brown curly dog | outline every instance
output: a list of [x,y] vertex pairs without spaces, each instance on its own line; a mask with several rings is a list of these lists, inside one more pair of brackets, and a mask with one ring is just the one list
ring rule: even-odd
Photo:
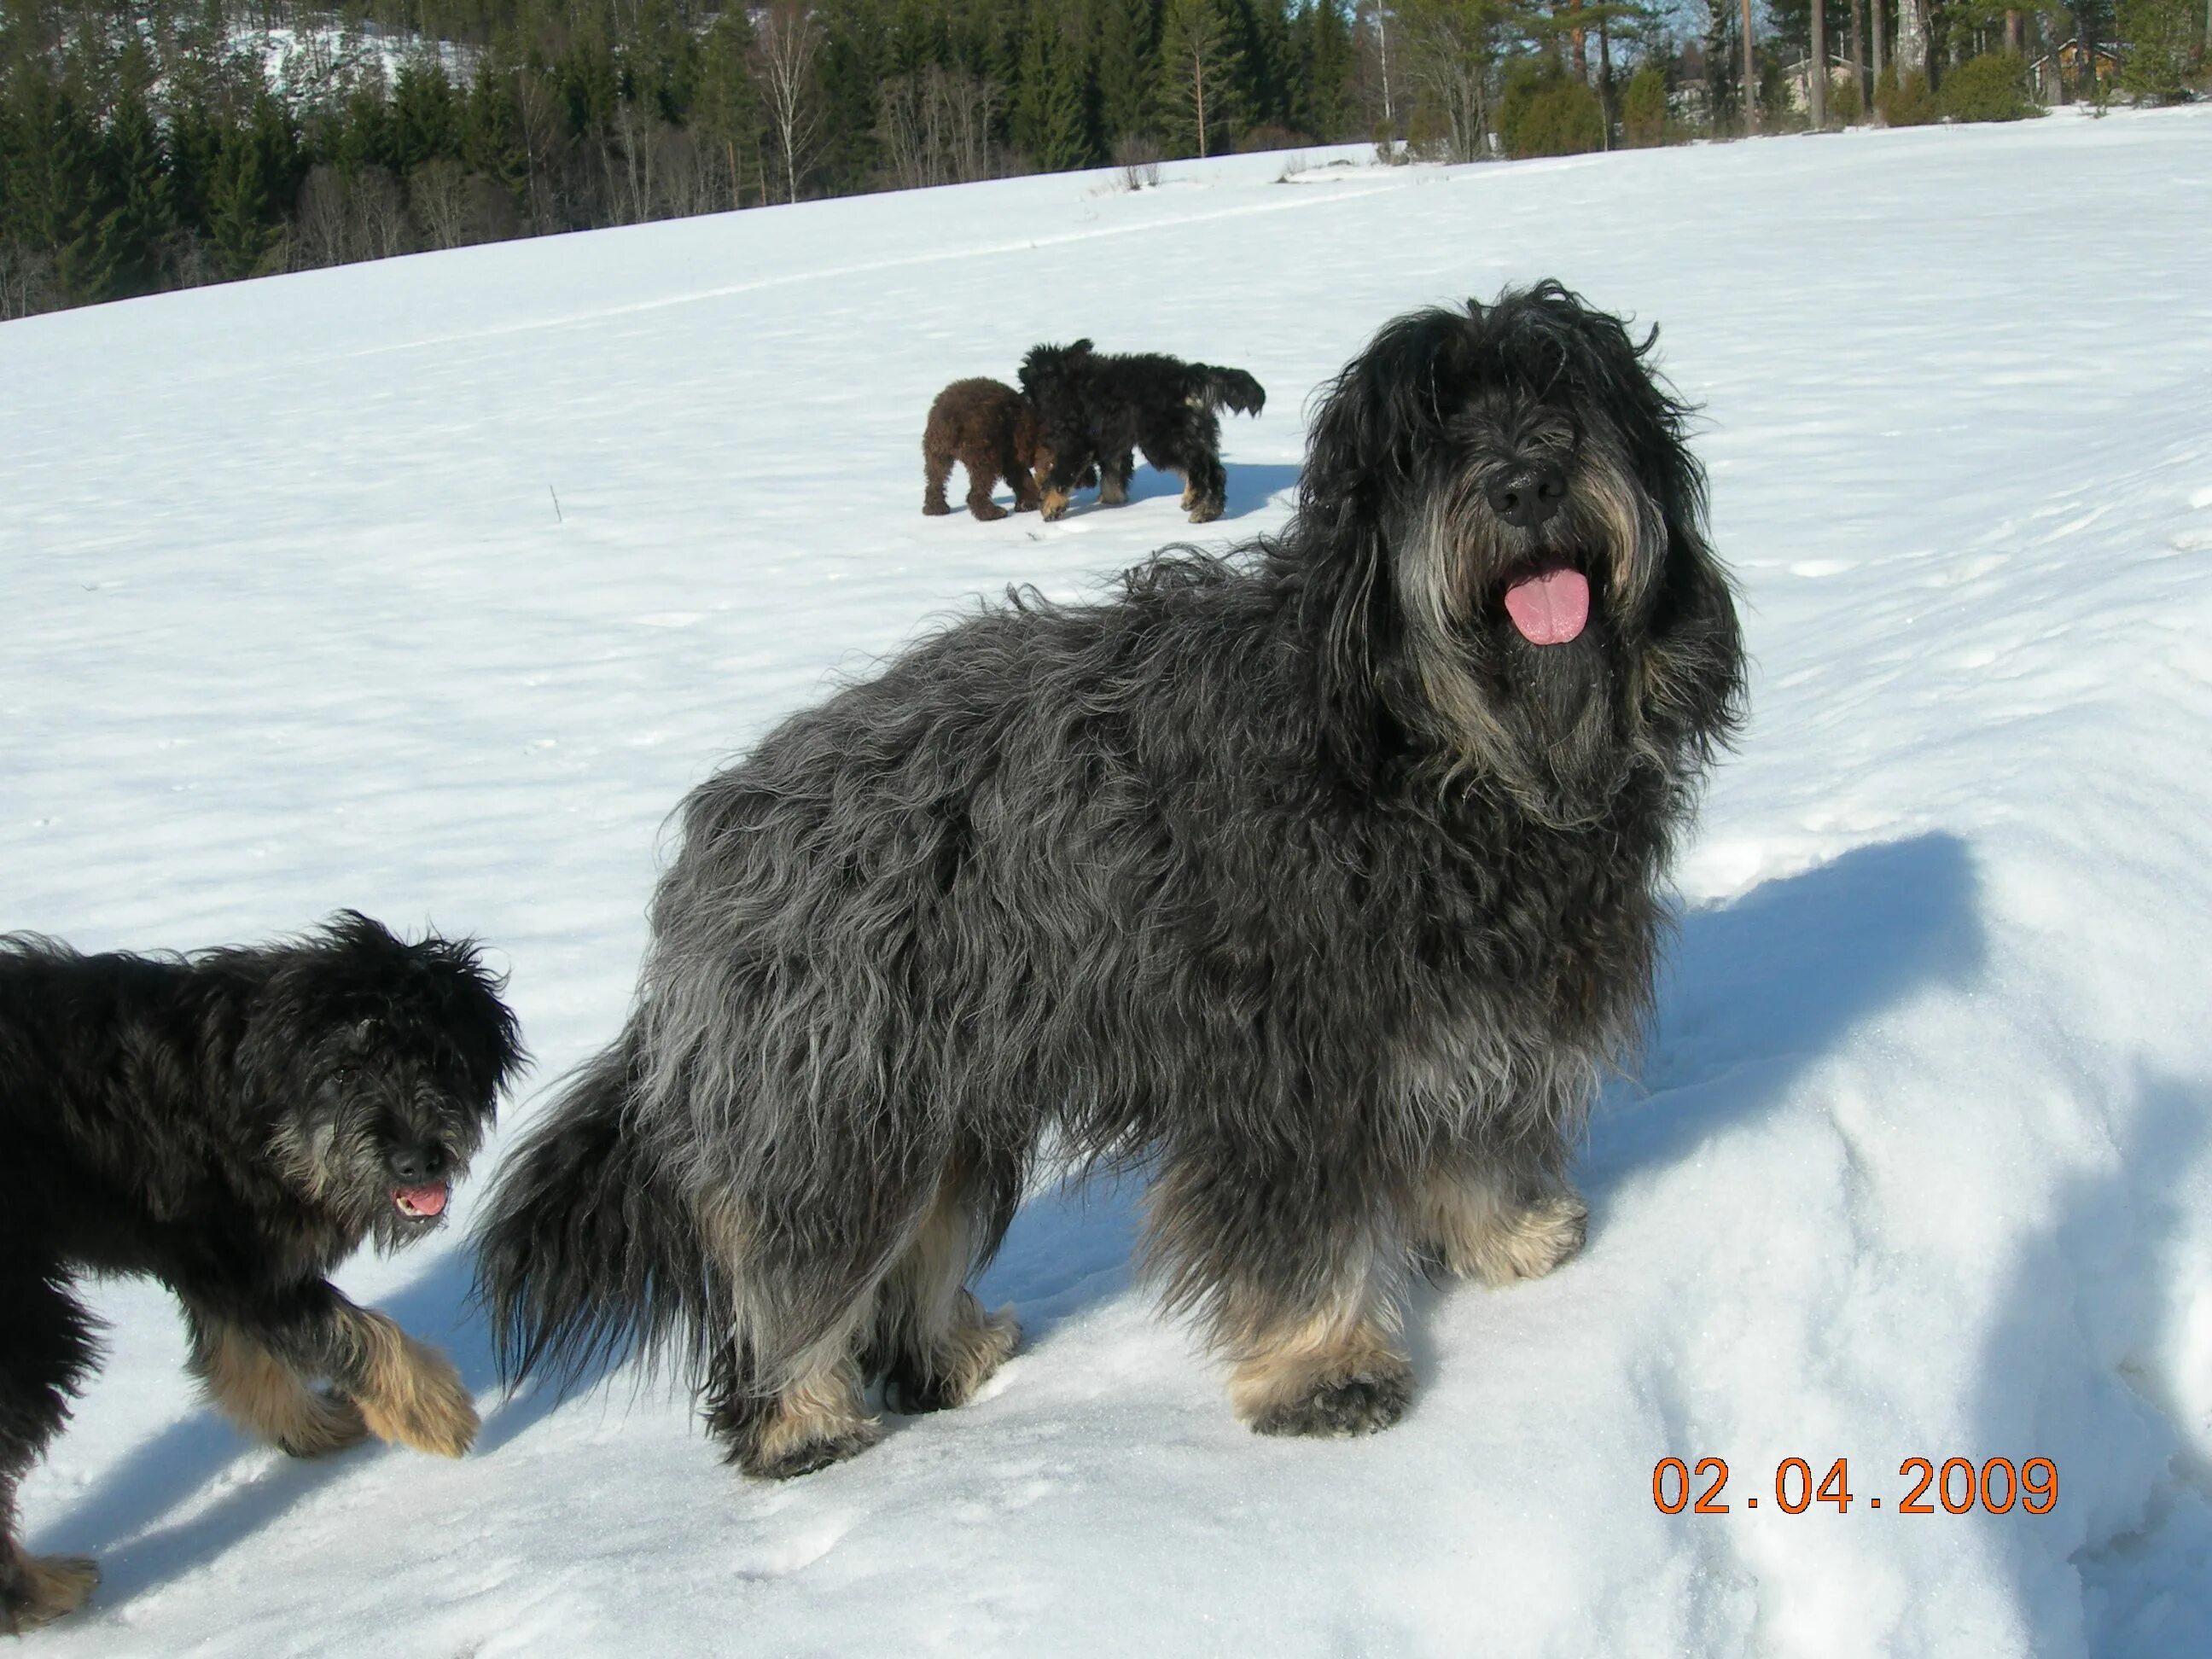
[[1037,471],[1049,467],[1051,458],[1041,450],[1037,420],[1027,400],[1012,387],[993,379],[979,377],[954,381],[939,392],[929,410],[923,441],[927,483],[923,512],[933,516],[952,512],[945,491],[955,459],[965,467],[969,483],[965,502],[977,520],[992,520],[1006,517],[1006,510],[993,502],[992,491],[1002,476],[1012,488],[1018,512],[1038,508]]

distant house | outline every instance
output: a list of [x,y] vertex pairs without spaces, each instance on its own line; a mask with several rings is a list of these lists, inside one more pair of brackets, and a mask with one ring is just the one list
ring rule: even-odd
[[[2081,82],[2082,49],[2078,37],[2071,38],[2033,61],[2029,66],[2030,82],[2038,101],[2049,105],[2069,101]],[[2101,45],[2094,48],[2094,73],[2098,83],[2111,85],[2118,70],[2118,52]]]
[[[1794,112],[1810,112],[1811,60],[1808,54],[1787,68],[1784,73],[1789,107]],[[1851,84],[1856,79],[1856,66],[1847,58],[1832,51],[1829,55],[1828,73],[1829,90],[1828,106],[1832,111],[1837,106],[1836,95],[1838,90]]]

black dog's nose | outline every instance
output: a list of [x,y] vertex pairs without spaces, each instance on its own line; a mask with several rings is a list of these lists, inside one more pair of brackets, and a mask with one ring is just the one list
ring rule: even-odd
[[1488,501],[1495,512],[1508,523],[1532,531],[1550,520],[1564,503],[1566,492],[1566,480],[1561,469],[1547,464],[1514,470],[1487,489]]
[[410,1185],[419,1185],[439,1178],[446,1170],[448,1162],[445,1149],[434,1144],[421,1144],[398,1148],[391,1154],[389,1162],[392,1173],[401,1182]]

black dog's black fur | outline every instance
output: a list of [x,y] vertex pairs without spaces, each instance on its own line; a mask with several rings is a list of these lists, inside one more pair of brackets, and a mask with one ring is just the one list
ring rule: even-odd
[[242,1426],[301,1455],[333,1449],[369,1431],[456,1455],[475,1430],[474,1410],[447,1363],[336,1291],[324,1277],[368,1238],[387,1249],[428,1232],[491,1120],[498,1091],[523,1060],[514,1019],[471,945],[433,938],[411,945],[350,911],[306,940],[178,957],[82,955],[35,937],[0,937],[0,1628],[14,1632],[70,1610],[94,1582],[90,1563],[27,1557],[14,1534],[17,1484],[68,1416],[68,1401],[97,1364],[95,1323],[70,1292],[78,1273],[149,1274],[177,1292],[192,1337],[192,1367],[216,1403]]
[[1182,504],[1194,524],[1218,518],[1224,508],[1226,477],[1219,458],[1219,409],[1256,416],[1264,407],[1265,392],[1249,374],[1154,354],[1098,354],[1086,338],[1066,347],[1038,345],[1029,352],[1018,374],[1024,392],[1034,408],[1050,466],[1039,480],[1044,517],[1060,518],[1094,465],[1099,476],[1102,506],[1126,502],[1136,451],[1157,469],[1176,472],[1186,480]]
[[[1411,1395],[1395,1310],[1409,1261],[1494,1284],[1549,1271],[1582,1245],[1586,1212],[1565,1176],[1571,1137],[1601,1071],[1631,1050],[1648,1003],[1664,916],[1656,890],[1703,772],[1737,719],[1743,663],[1729,585],[1704,538],[1704,476],[1684,441],[1684,417],[1620,323],[1551,283],[1389,324],[1327,392],[1289,527],[1229,558],[1164,553],[1099,604],[1062,608],[1025,595],[951,628],[776,731],[684,803],[683,848],[659,890],[638,1002],[623,1036],[571,1083],[500,1172],[480,1243],[481,1287],[510,1374],[580,1364],[628,1343],[678,1346],[697,1366],[712,1430],[747,1471],[783,1476],[854,1454],[879,1434],[861,1390],[876,1372],[899,1401],[959,1405],[1013,1347],[1012,1317],[984,1315],[962,1280],[997,1249],[1044,1146],[1088,1159],[1152,1161],[1147,1249],[1170,1302],[1204,1315],[1244,1419],[1268,1433],[1361,1433],[1395,1421]],[[1555,606],[1532,632],[1531,594]]]

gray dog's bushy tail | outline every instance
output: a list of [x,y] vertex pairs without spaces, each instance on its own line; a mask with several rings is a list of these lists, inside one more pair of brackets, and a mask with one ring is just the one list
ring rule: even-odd
[[1195,363],[1190,368],[1200,397],[1212,407],[1248,416],[1259,416],[1264,406],[1266,393],[1258,380],[1245,370]]
[[681,1202],[671,1200],[629,1119],[638,1072],[634,1030],[576,1073],[500,1169],[477,1236],[477,1295],[489,1318],[501,1379],[510,1386],[533,1374],[550,1373],[563,1389],[634,1351],[654,1359],[672,1344],[696,1340],[706,1326],[708,1277],[699,1240]]

